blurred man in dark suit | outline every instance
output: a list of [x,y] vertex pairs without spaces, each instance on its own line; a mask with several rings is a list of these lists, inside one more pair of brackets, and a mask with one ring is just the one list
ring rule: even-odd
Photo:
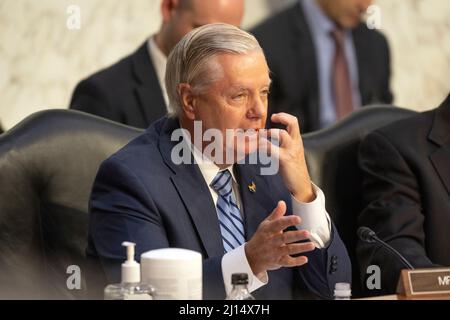
[[[359,218],[359,224],[373,229],[378,236],[400,252],[415,267],[450,266],[450,239],[449,235],[450,221],[450,94],[439,108],[402,120],[369,134],[360,147],[360,166],[364,173],[363,196],[365,208]],[[373,244],[359,243],[357,250],[358,258],[364,272],[369,265],[378,265],[381,270],[381,289],[378,293],[391,293],[395,291],[400,272],[404,267],[391,253]]]
[[258,39],[265,51],[273,79],[269,113],[287,112],[300,118],[302,133],[323,128],[342,118],[360,106],[375,103],[392,103],[392,96],[389,85],[390,73],[390,61],[388,43],[382,34],[369,28],[360,21],[372,0],[300,0],[300,2],[264,22],[252,31]]
[[162,0],[161,6],[162,24],[158,33],[152,36],[133,53],[111,66],[99,72],[80,82],[76,87],[70,103],[70,108],[83,111],[129,125],[141,128],[146,128],[154,121],[170,111],[164,81],[167,56],[179,40],[192,29],[210,23],[223,22],[237,26],[241,25],[244,9],[244,0]]

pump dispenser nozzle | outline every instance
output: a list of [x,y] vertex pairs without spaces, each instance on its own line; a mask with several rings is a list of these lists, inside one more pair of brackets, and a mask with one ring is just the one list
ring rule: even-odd
[[122,246],[126,247],[127,256],[127,260],[122,264],[121,273],[121,279],[122,283],[140,283],[140,265],[134,260],[135,252],[135,248],[136,244],[131,242],[122,242]]
[[136,244],[131,242],[123,242],[122,246],[126,248],[127,260],[121,265],[121,283],[111,284],[105,287],[104,292],[104,296],[105,300],[152,300],[156,290],[149,284],[140,282],[141,277],[140,272],[140,264],[134,260]]

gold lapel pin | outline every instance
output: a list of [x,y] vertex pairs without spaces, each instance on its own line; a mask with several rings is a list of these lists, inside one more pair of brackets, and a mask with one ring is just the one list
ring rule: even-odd
[[256,191],[256,185],[252,180],[252,183],[248,185],[248,188],[250,192],[255,193]]

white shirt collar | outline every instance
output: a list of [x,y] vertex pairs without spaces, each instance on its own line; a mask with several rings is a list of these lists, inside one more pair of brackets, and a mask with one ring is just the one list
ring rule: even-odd
[[187,136],[185,130],[183,130],[183,137],[191,151],[193,155],[195,162],[198,166],[202,174],[207,185],[209,186],[220,171],[223,171],[228,169],[232,176],[233,182],[237,184],[237,180],[233,171],[233,164],[226,168],[221,169],[208,158],[201,153],[198,149],[191,141]]
[[147,49],[149,53],[152,63],[155,69],[159,84],[162,90],[163,96],[167,107],[167,111],[170,112],[171,110],[165,84],[165,75],[167,62],[167,58],[165,55],[156,44],[155,40],[154,42],[155,34],[148,39],[147,45]]

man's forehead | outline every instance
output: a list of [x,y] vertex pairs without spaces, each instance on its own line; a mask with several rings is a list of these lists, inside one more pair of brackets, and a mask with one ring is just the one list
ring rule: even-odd
[[270,86],[272,82],[273,81],[269,78],[265,79],[263,79],[260,83],[253,81],[250,80],[252,79],[248,79],[248,81],[246,81],[242,79],[238,79],[235,81],[228,82],[228,86],[227,87],[231,90],[236,91],[249,90],[251,86],[255,85]]
[[220,7],[226,7],[235,8],[244,7],[244,0],[179,0],[179,2],[180,8],[187,9],[201,9],[208,6],[208,5],[212,5]]
[[[227,81],[227,87],[237,88],[242,87],[247,87],[247,88],[253,84],[262,85],[270,85],[271,81],[268,67],[262,52],[253,51],[249,53],[236,54],[232,53],[220,53],[213,56],[208,62],[205,70],[212,81],[210,82],[223,81]],[[259,56],[259,60],[254,58],[256,52]]]
[[216,54],[214,57],[217,63],[224,67],[226,66],[235,68],[237,72],[243,71],[247,68],[261,68],[267,71],[267,72],[263,72],[268,74],[268,67],[264,53],[260,50],[252,50],[252,51],[241,53],[229,53],[225,52]]
[[184,0],[188,2],[183,7],[191,12],[193,21],[199,26],[207,24],[220,22],[232,24],[238,27],[240,26],[244,8],[242,0]]

